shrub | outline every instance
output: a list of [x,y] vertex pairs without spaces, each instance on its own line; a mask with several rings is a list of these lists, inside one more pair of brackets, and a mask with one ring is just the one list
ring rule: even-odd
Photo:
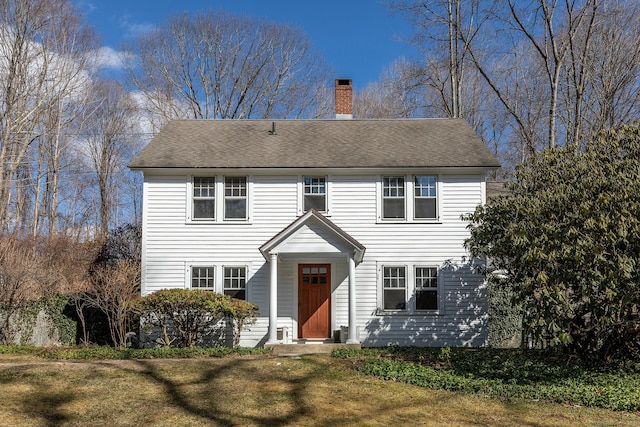
[[[87,288],[74,302],[79,318],[84,322],[83,308],[91,307],[99,310],[106,315],[110,335],[114,346],[122,348],[126,346],[129,326],[132,322],[132,314],[130,310],[135,300],[140,297],[141,263],[140,258],[141,248],[141,235],[140,226],[128,225],[116,229],[109,233],[89,269],[89,280]],[[84,334],[86,340],[87,333],[85,329]]]
[[505,272],[514,286],[514,303],[523,309],[525,332],[537,345],[554,346],[581,356],[605,361],[636,357],[640,352],[640,223],[637,216],[640,206],[640,127],[623,127],[603,132],[582,146],[573,145],[545,150],[518,167],[513,181],[508,184],[509,193],[492,199],[490,203],[477,208],[475,213],[463,216],[469,222],[470,238],[465,242],[472,255],[490,258],[495,267]]
[[205,334],[215,328],[221,320],[227,319],[232,322],[234,338],[234,346],[239,345],[240,332],[244,326],[253,322],[257,313],[257,307],[253,304],[224,295],[202,290],[171,289],[158,291],[139,300],[134,305],[135,311],[142,317],[147,324],[158,328],[162,331],[158,342],[163,346],[194,347]]
[[249,324],[253,324],[258,313],[256,305],[243,300],[228,298],[228,307],[225,312],[225,316],[233,324],[233,343],[234,347],[238,347],[240,343],[240,338],[242,329]]

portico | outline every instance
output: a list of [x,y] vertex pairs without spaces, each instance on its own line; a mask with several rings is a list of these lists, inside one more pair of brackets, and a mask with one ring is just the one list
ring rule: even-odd
[[[365,247],[326,217],[313,208],[301,216],[264,244],[260,250],[269,265],[269,319],[267,345],[279,344],[277,336],[278,324],[278,300],[285,300],[284,295],[278,295],[279,276],[286,273],[280,268],[280,264],[286,264],[293,267],[293,272],[286,271],[296,283],[292,291],[293,295],[286,295],[288,300],[294,299],[294,303],[290,313],[282,313],[293,319],[296,326],[292,332],[294,339],[327,339],[331,337],[332,329],[338,326],[336,321],[338,317],[348,319],[348,331],[347,344],[358,344],[357,325],[357,316],[356,267],[364,258]],[[346,271],[346,281],[348,288],[348,306],[345,314],[333,300],[339,285],[344,282],[343,277],[338,271]]]

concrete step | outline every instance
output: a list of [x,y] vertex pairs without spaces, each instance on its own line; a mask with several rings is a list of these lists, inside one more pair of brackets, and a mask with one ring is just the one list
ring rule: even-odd
[[335,349],[345,348],[354,349],[361,349],[361,344],[331,343],[310,343],[281,344],[265,344],[265,348],[271,348],[274,355],[283,356],[295,356],[309,354],[329,354]]

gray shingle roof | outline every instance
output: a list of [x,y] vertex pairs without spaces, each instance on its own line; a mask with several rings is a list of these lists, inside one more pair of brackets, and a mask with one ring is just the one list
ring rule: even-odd
[[[133,169],[160,168],[363,168],[384,167],[499,167],[499,163],[467,123],[461,119],[383,119],[355,120],[175,120],[166,125],[128,166]],[[270,131],[275,122],[275,135]]]

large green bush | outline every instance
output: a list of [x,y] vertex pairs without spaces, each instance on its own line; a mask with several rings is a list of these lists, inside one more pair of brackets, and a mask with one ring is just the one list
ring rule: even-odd
[[257,314],[257,308],[254,304],[232,298],[225,295],[202,290],[176,289],[169,289],[153,293],[135,302],[134,309],[143,319],[146,324],[160,329],[160,336],[158,341],[162,346],[194,347],[206,333],[214,328],[223,320],[231,321],[234,337],[234,347],[239,344],[241,330],[246,325],[254,321]]
[[640,221],[640,127],[625,127],[603,133],[583,147],[570,146],[545,150],[517,169],[514,181],[508,184],[509,194],[497,197],[464,218],[470,221],[471,235],[466,244],[474,256],[488,257],[494,266],[506,273],[514,287],[514,304],[523,307],[525,332],[536,344],[562,347],[583,356],[607,360],[616,357],[640,357]]

